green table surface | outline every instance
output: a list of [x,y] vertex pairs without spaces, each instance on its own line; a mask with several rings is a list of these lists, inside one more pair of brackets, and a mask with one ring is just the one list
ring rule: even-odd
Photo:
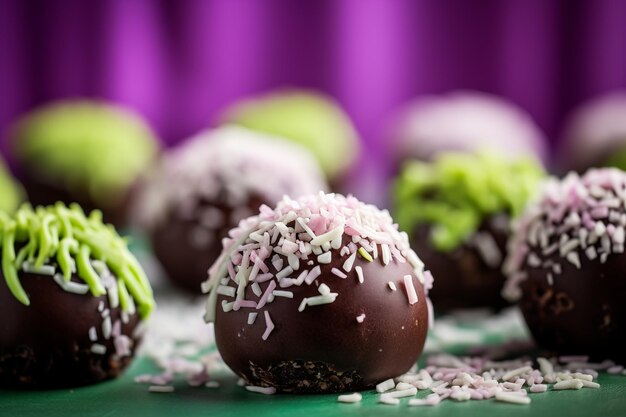
[[377,404],[377,395],[372,391],[364,393],[363,402],[356,404],[339,404],[336,395],[312,395],[308,396],[282,395],[269,396],[247,392],[237,385],[234,376],[222,379],[220,388],[189,387],[184,380],[174,384],[177,389],[172,393],[149,393],[146,385],[135,384],[132,377],[145,372],[156,371],[148,359],[139,359],[125,375],[117,380],[79,389],[32,392],[22,391],[18,392],[0,391],[0,416],[85,416],[130,416],[137,417],[182,416],[186,417],[205,416],[295,416],[348,416],[352,415],[367,416],[407,415],[434,416],[553,416],[582,417],[599,416],[626,416],[626,377],[601,375],[598,382],[603,386],[597,390],[589,389],[531,394],[533,401],[530,405],[510,405],[489,400],[458,403],[448,400],[435,407],[408,407],[405,400],[398,406]]
[[[147,385],[134,383],[134,378],[144,373],[157,374],[161,372],[148,357],[139,356],[123,376],[115,380],[87,387],[48,391],[14,391],[0,390],[0,417],[55,416],[106,417],[113,416],[150,417],[173,416],[177,417],[272,416],[375,416],[408,415],[453,417],[458,416],[507,416],[626,417],[626,376],[599,374],[600,389],[584,389],[577,391],[550,391],[546,393],[530,394],[533,403],[526,405],[516,405],[496,402],[492,400],[459,402],[446,400],[436,407],[407,407],[408,399],[402,399],[399,406],[377,404],[378,395],[373,391],[363,392],[363,402],[355,404],[339,404],[336,395],[264,395],[249,392],[237,385],[237,378],[231,374],[221,374],[213,378],[221,383],[220,388],[190,387],[182,377],[174,381],[175,392],[169,393],[150,393]],[[528,338],[522,319],[514,309],[496,316],[465,314],[463,320],[440,318],[429,336],[427,347],[428,352],[446,351],[458,354],[477,344],[497,345],[508,341]],[[179,306],[173,312],[188,309],[185,318],[189,332],[204,331],[205,326],[201,320],[201,312],[188,307],[192,302],[183,297],[157,297],[160,307],[153,319],[153,328],[159,330],[167,322],[180,322],[169,309],[178,302]],[[140,257],[150,276],[158,276],[152,260]],[[170,294],[172,290],[155,283],[156,294]],[[417,398],[425,397],[429,392],[421,392]]]

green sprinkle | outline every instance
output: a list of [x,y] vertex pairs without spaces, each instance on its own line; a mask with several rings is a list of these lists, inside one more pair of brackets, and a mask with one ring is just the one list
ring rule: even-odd
[[19,280],[14,262],[16,257],[14,247],[15,230],[16,226],[14,221],[5,222],[3,233],[2,264],[2,269],[8,288],[18,301],[27,306],[30,305],[30,301]]
[[358,250],[359,255],[369,262],[373,262],[373,259],[369,253],[362,247],[361,246]]
[[[29,298],[23,289],[19,280],[19,274],[25,262],[32,263],[35,268],[40,268],[45,265],[59,266],[65,281],[71,280],[74,273],[89,286],[91,294],[96,297],[104,295],[109,291],[117,291],[123,311],[131,314],[137,311],[145,319],[155,307],[152,290],[146,276],[138,262],[128,249],[126,240],[120,237],[112,226],[103,224],[100,212],[96,211],[87,216],[78,205],[73,204],[69,208],[59,203],[54,206],[33,208],[25,203],[12,217],[0,212],[0,243],[2,247],[2,270],[7,286],[18,301],[29,306]],[[121,285],[105,287],[103,280],[91,264],[95,260],[103,261]]]
[[411,161],[405,165],[395,182],[393,193],[396,219],[401,229],[410,233],[418,226],[423,224],[432,225],[430,238],[434,246],[440,250],[447,251],[455,249],[480,227],[482,221],[491,214],[506,213],[513,217],[519,215],[527,203],[534,195],[541,180],[545,175],[543,168],[534,159],[524,158],[510,161],[486,152],[473,153],[458,153],[450,152],[440,156],[432,162]]

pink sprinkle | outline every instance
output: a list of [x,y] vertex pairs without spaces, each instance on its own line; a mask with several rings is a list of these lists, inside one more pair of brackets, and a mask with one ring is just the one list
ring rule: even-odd
[[311,217],[311,219],[307,224],[315,234],[319,236],[320,235],[325,233],[326,231],[326,221],[323,217],[318,215],[315,215]]
[[[116,353],[119,357],[131,356],[131,343],[130,338],[125,335],[120,335],[114,338],[114,342]],[[115,322],[119,324],[119,321]]]
[[332,273],[340,278],[344,279],[347,278],[347,275],[338,269],[336,268],[332,268],[331,270],[331,274]]
[[295,253],[299,248],[298,244],[289,240],[284,240],[282,247],[282,250],[286,255]]
[[424,278],[424,286],[426,291],[432,289],[434,283],[434,279],[431,272],[429,270],[425,270],[423,274]]
[[609,208],[605,206],[600,206],[593,208],[590,213],[591,217],[595,219],[600,219],[608,217],[609,213]]
[[268,285],[265,292],[264,293],[260,299],[256,307],[256,309],[261,309],[267,302],[269,297],[272,292],[276,287],[276,283],[273,279]]
[[266,329],[262,337],[263,340],[267,340],[267,339],[275,327],[274,323],[273,323],[267,310],[263,312],[265,313],[264,314],[266,325]]
[[113,325],[112,327],[112,331],[111,333],[113,337],[117,337],[121,335],[121,322],[120,320],[116,320]]
[[259,283],[262,283],[267,281],[271,279],[274,275],[271,273],[267,273],[263,274],[258,274],[256,277],[255,281]]
[[315,267],[308,273],[308,274],[305,279],[305,282],[309,285],[315,281],[315,279],[321,275],[321,269],[319,265]]
[[241,308],[256,308],[257,304],[255,301],[251,300],[236,300],[233,306],[233,310],[237,311]]
[[409,304],[412,305],[418,302],[418,297],[415,288],[413,284],[412,276],[410,275],[406,275],[405,274],[404,279],[405,288],[407,292],[408,300]]

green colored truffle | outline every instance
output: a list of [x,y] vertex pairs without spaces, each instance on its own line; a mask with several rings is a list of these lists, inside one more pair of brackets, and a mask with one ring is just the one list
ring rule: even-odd
[[1,160],[0,162],[0,211],[3,211],[7,213],[13,213],[24,199],[24,194],[23,190],[12,177]]
[[73,204],[68,207],[61,203],[52,206],[32,208],[29,204],[22,205],[12,217],[0,212],[0,241],[2,257],[2,271],[8,287],[17,300],[28,306],[30,301],[20,282],[19,272],[34,272],[50,276],[62,286],[70,282],[73,273],[77,273],[78,277],[84,281],[92,295],[96,297],[109,294],[110,299],[118,300],[123,311],[132,314],[136,307],[140,315],[144,318],[148,316],[155,306],[149,281],[135,257],[128,250],[126,241],[120,237],[111,225],[103,224],[101,211],[95,210],[86,216],[78,205]]
[[69,191],[86,193],[101,206],[105,207],[113,205],[123,197],[123,193],[152,162],[158,151],[158,144],[151,130],[140,117],[120,107],[93,101],[70,101],[46,106],[27,115],[16,125],[14,146],[16,157],[21,164],[36,172],[41,177],[64,185]]
[[273,93],[237,103],[226,111],[223,121],[266,133],[289,139],[306,147],[316,156],[322,169],[329,178],[334,178],[349,168],[357,156],[359,144],[357,134],[349,118],[334,100],[321,94],[307,91],[294,90]]
[[432,163],[413,161],[407,163],[394,184],[394,193],[395,217],[401,229],[411,231],[421,224],[432,225],[431,240],[436,248],[443,251],[449,251],[457,247],[476,231],[486,216],[499,213],[506,213],[514,217],[520,214],[528,201],[535,193],[540,181],[545,175],[542,167],[533,158],[521,158],[514,161],[510,161],[489,153],[446,153],[438,157]]

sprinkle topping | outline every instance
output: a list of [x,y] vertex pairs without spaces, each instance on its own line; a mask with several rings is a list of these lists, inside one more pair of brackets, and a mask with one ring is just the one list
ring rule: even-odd
[[[294,200],[285,196],[274,210],[264,206],[258,215],[242,220],[224,241],[224,252],[209,271],[209,279],[202,288],[209,293],[205,318],[208,323],[214,320],[218,296],[222,298],[221,304],[225,313],[254,303],[257,311],[262,311],[266,319],[266,329],[263,339],[269,338],[274,327],[266,308],[280,296],[285,301],[294,298],[294,310],[302,312],[306,309],[332,303],[342,299],[342,295],[332,290],[334,280],[351,279],[359,283],[364,283],[363,268],[355,264],[358,255],[362,262],[374,262],[375,258],[385,266],[391,262],[408,263],[414,272],[404,278],[409,304],[418,302],[413,280],[419,281],[427,292],[432,284],[432,276],[424,270],[424,264],[410,248],[407,235],[398,231],[388,212],[363,203],[351,196],[319,193]],[[282,289],[303,285],[317,285],[318,295],[299,298],[296,293]],[[332,267],[326,277],[333,277],[325,282],[318,282],[324,268],[338,258],[340,268]],[[245,300],[247,285],[252,285],[253,300]],[[268,271],[261,281],[259,271]],[[381,291],[385,290],[388,282],[382,281]],[[362,322],[366,314],[362,314],[357,321]]]
[[[508,276],[503,295],[513,302],[521,297],[520,283],[526,278],[525,267],[540,268],[546,270],[546,277],[550,286],[561,272],[563,263],[569,263],[580,269],[584,263],[598,260],[603,264],[610,255],[623,253],[626,222],[626,173],[616,169],[606,168],[590,170],[581,177],[575,173],[568,174],[563,180],[551,179],[545,182],[539,201],[527,209],[526,213],[517,222],[513,237],[510,242],[509,254],[504,267]],[[560,263],[548,258],[555,252],[559,255]]]
[[[154,307],[151,287],[143,270],[134,256],[128,250],[126,241],[117,234],[112,226],[103,224],[100,211],[94,210],[87,217],[78,205],[73,204],[68,207],[58,202],[55,206],[39,207],[34,209],[28,204],[23,205],[12,217],[0,213],[0,226],[2,257],[2,271],[8,287],[17,300],[28,307],[30,299],[20,283],[19,272],[33,272],[44,275],[50,275],[61,288],[68,292],[81,295],[89,292],[95,297],[108,294],[112,306],[121,305],[122,311],[130,314],[134,313],[136,304],[142,317],[147,317]],[[72,281],[74,275],[83,280],[84,284]]]

